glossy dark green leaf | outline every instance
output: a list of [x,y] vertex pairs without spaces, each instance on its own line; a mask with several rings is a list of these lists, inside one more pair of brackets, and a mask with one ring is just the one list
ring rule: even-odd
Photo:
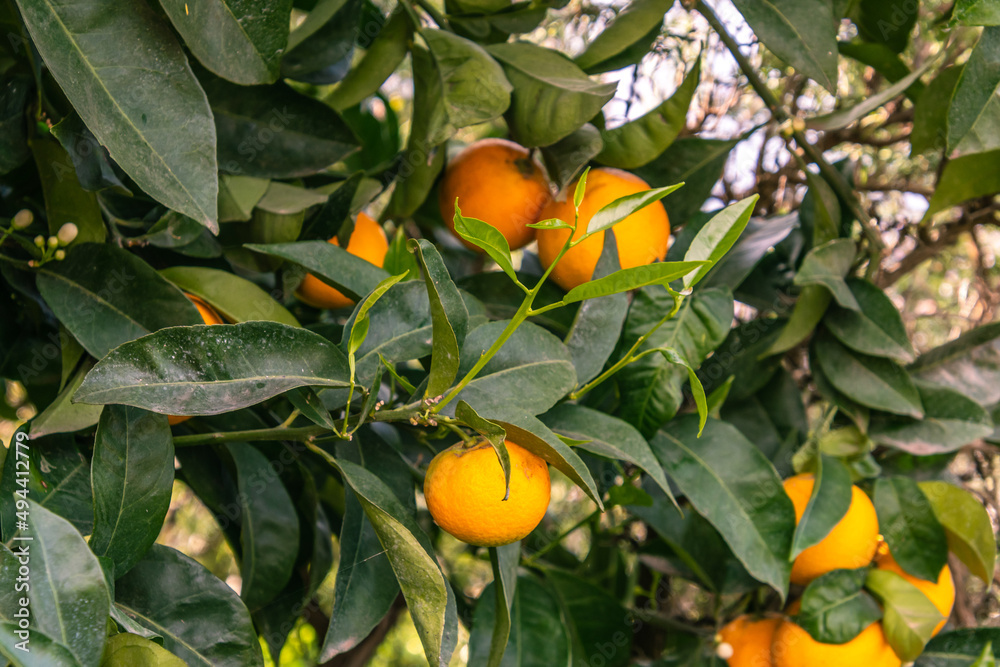
[[916,577],[936,583],[942,569],[947,562],[948,548],[945,532],[934,512],[933,507],[916,482],[907,477],[893,476],[878,479],[875,483],[873,501],[878,515],[880,531],[894,558],[903,570]]
[[457,234],[470,243],[484,250],[496,263],[513,281],[518,281],[511,261],[510,248],[506,238],[496,227],[479,219],[462,216],[457,200],[455,203],[454,228]]
[[[651,162],[671,144],[685,127],[688,109],[700,81],[701,68],[699,59],[672,96],[651,111],[620,126],[602,132],[604,147],[595,159],[602,164],[624,169],[635,169]],[[664,4],[662,0],[653,0],[660,8]]]
[[928,383],[948,388],[971,397],[984,406],[990,406],[1000,401],[1000,323],[991,323],[972,329],[955,339],[922,354],[909,368],[915,378]]
[[815,346],[810,347],[810,364],[814,381],[819,392],[826,400],[837,407],[839,411],[850,418],[860,428],[867,430],[870,419],[870,412],[869,408],[855,401],[836,388],[827,377],[819,363]]
[[[312,84],[320,85],[336,83],[345,76],[350,66],[356,39],[360,37],[363,3],[359,0],[320,0],[289,36],[287,49],[282,57],[281,72],[284,77]],[[379,11],[379,20],[384,20]]]
[[212,306],[224,318],[235,323],[257,320],[268,320],[292,326],[300,326],[295,317],[268,293],[252,282],[228,271],[203,267],[172,266],[160,271],[160,275],[181,289],[201,298]]
[[29,499],[27,529],[24,534],[30,535],[31,601],[32,626],[67,648],[83,667],[99,663],[104,646],[105,628],[110,606],[110,599],[101,566],[81,535],[69,522]]
[[968,567],[970,572],[988,584],[992,579],[996,562],[997,546],[989,516],[979,499],[963,488],[941,481],[927,481],[918,483],[920,488],[933,508],[935,515],[945,531],[949,549],[953,553]]
[[914,661],[914,667],[965,667],[974,663],[983,653],[987,645],[991,645],[994,658],[1000,658],[1000,629],[988,627],[980,627],[955,630],[941,633],[930,640],[922,654]]
[[734,4],[758,37],[777,57],[812,79],[829,91],[837,91],[837,49],[831,5],[820,0],[778,0],[762,3],[751,0],[735,0]]
[[699,282],[709,271],[735,244],[746,227],[759,197],[754,195],[722,210],[704,225],[692,241],[684,257],[685,261],[705,261],[709,263],[684,277],[684,288],[690,288]]
[[504,474],[505,484],[505,494],[503,500],[508,500],[510,489],[510,458],[505,444],[506,434],[503,427],[482,417],[465,401],[459,400],[456,405],[455,412],[456,418],[485,437],[495,451]]
[[221,77],[242,85],[273,83],[278,77],[282,53],[287,45],[292,1],[269,2],[265,0],[211,0],[206,2],[186,3],[181,0],[165,0],[161,5],[187,46],[203,65]]
[[897,54],[905,50],[919,14],[920,3],[907,0],[861,0],[854,5],[851,17],[858,28],[859,35],[867,41],[885,44]]
[[656,33],[662,27],[664,16],[671,6],[669,2],[662,0],[634,0],[588,45],[586,50],[575,59],[577,65],[590,73],[620,69],[616,65],[617,57],[639,42],[646,47],[645,38],[652,32]]
[[358,63],[352,67],[327,100],[335,109],[341,111],[357,104],[373,94],[398,67],[406,56],[413,32],[411,20],[404,10],[396,10],[383,27]]
[[356,300],[365,296],[389,275],[383,269],[332,244],[324,241],[315,240],[290,243],[277,243],[264,245],[254,244],[247,244],[245,248],[293,262],[303,267],[318,278]]
[[273,322],[254,321],[241,324],[170,328],[118,347],[92,369],[74,397],[77,401],[89,403],[118,403],[176,415],[219,414],[250,406],[295,387],[304,386],[344,387],[348,385],[349,376],[346,359],[337,347],[321,336],[309,331]]
[[510,638],[512,621],[511,616],[518,579],[517,574],[521,551],[520,541],[503,546],[490,548],[489,552],[493,574],[493,595],[495,602],[494,622],[487,667],[496,667],[502,664],[502,660]]
[[299,543],[299,525],[294,505],[287,491],[273,471],[271,464],[262,453],[247,443],[231,443],[227,448],[235,464],[240,502],[240,517],[241,571],[242,581],[241,596],[248,608],[254,610],[269,602],[288,582],[297,554]]
[[[737,289],[764,258],[773,253],[776,246],[787,238],[800,224],[800,214],[793,213],[788,215],[765,218],[751,218],[743,232],[727,253],[719,259],[704,278],[703,287],[727,287],[731,289]],[[668,260],[678,258],[684,254],[701,228],[697,226],[695,220],[691,220],[684,228],[668,254]],[[681,192],[688,189],[688,184]],[[807,206],[804,200],[803,207]]]
[[806,256],[794,280],[796,285],[821,285],[828,288],[841,307],[852,310],[859,310],[860,306],[844,279],[847,275],[855,258],[856,246],[851,239],[837,239],[813,248]]
[[815,641],[827,644],[843,644],[853,639],[863,630],[882,617],[882,610],[871,596],[862,589],[866,582],[867,568],[853,570],[837,569],[822,575],[811,582],[801,597],[801,608],[795,622],[809,633]]
[[246,221],[251,219],[255,207],[269,189],[270,183],[269,179],[262,179],[249,176],[230,175],[222,174],[220,178],[219,205],[219,222]]
[[185,667],[185,662],[165,649],[154,641],[143,637],[128,633],[120,633],[109,638],[100,667]]
[[508,79],[513,86],[511,105],[507,117],[512,133],[520,144],[531,147],[551,145],[573,133],[596,115],[607,101],[614,96],[616,84],[594,82],[573,62],[556,51],[525,42],[490,45],[489,53],[502,62]]
[[595,126],[586,123],[555,143],[541,148],[541,154],[550,179],[556,187],[560,191],[575,179],[580,172],[603,148],[603,141],[600,133]]
[[856,351],[871,355],[888,357],[903,363],[913,362],[914,352],[899,312],[886,294],[869,281],[858,278],[847,278],[847,284],[861,310],[848,309],[834,305],[825,319],[825,325],[842,343]]
[[709,265],[706,261],[687,261],[683,262],[660,262],[623,269],[603,277],[597,278],[572,288],[563,299],[566,304],[627,292],[652,285],[665,285],[682,277],[686,277]]
[[634,619],[609,592],[586,580],[564,571],[552,569],[546,572],[546,581],[551,585],[566,618],[573,646],[573,659],[571,664],[575,667],[589,667],[597,656],[601,656],[607,666],[621,667],[631,663],[631,651],[634,632]]
[[833,386],[852,400],[869,407],[919,419],[924,418],[924,408],[918,391],[905,369],[890,360],[856,353],[844,347],[827,332],[821,331],[814,338],[815,354],[823,373]]
[[[68,180],[77,182],[84,190],[95,191],[112,186],[128,193],[128,190],[114,170],[113,166],[104,149],[75,112],[65,117],[51,128],[52,135],[56,138],[68,154],[76,173],[74,180],[71,176]],[[88,238],[83,240],[103,241],[104,237],[103,230],[103,221],[99,220],[101,228],[99,238]],[[61,176],[68,177],[67,172],[60,167]],[[197,221],[191,220],[192,224],[204,230]],[[98,219],[101,211],[96,208]]]
[[655,188],[684,181],[685,187],[673,195],[664,205],[674,224],[684,224],[701,209],[721,175],[730,153],[740,140],[720,140],[685,137],[676,140],[656,159],[637,170],[637,174]]
[[582,238],[610,228],[622,221],[635,212],[654,204],[668,195],[681,188],[685,184],[681,183],[660,188],[656,188],[621,197],[604,206],[593,214],[588,224],[586,235]]
[[263,667],[263,656],[249,613],[235,592],[203,566],[172,548],[155,544],[140,562],[115,583],[115,604],[128,616],[141,625],[153,629],[162,636],[164,648],[184,660],[186,664],[219,667]]
[[[796,527],[791,554],[792,558],[796,557],[804,550],[819,543],[846,514],[852,500],[852,485],[849,471],[840,460],[831,456],[821,455],[815,475],[815,483],[808,503]],[[824,641],[824,643],[844,643],[836,642]],[[863,584],[863,576],[858,588]]]
[[962,156],[948,162],[940,178],[923,219],[928,220],[935,214],[974,198],[990,195],[1000,189],[1000,149],[988,152]]
[[209,231],[195,220],[173,211],[169,211],[158,220],[146,233],[134,239],[135,243],[144,242],[156,247],[167,248],[188,256],[209,258],[221,256],[222,252],[221,245]]
[[432,324],[432,341],[433,349],[430,374],[425,392],[425,398],[441,395],[454,381],[459,372],[460,354],[468,328],[468,310],[437,249],[426,239],[408,241],[408,248],[415,253],[424,271],[424,279],[429,299]]
[[63,224],[73,222],[79,229],[77,244],[92,242],[103,242],[105,238],[105,227],[96,195],[83,189],[77,178],[74,166],[67,154],[57,142],[50,138],[34,138],[29,142],[41,180],[50,235],[55,235]]
[[878,415],[873,417],[869,434],[877,442],[919,456],[924,456],[955,451],[966,445],[988,436],[993,432],[994,425],[988,411],[966,395],[947,388],[918,383],[917,387],[926,413],[923,419],[915,419],[890,415]]
[[882,622],[886,640],[900,659],[909,662],[917,658],[921,653],[936,627],[944,618],[931,601],[915,586],[894,572],[876,568],[869,571],[866,585],[883,606],[884,614]]
[[[955,24],[975,26],[977,25],[992,26],[1000,25],[1000,8],[989,0],[957,0],[954,7],[953,20]],[[995,646],[1000,642],[994,642]],[[1000,650],[999,645],[996,650]]]
[[[783,353],[797,346],[811,335],[828,310],[832,297],[828,289],[819,285],[808,285],[803,288],[796,301],[792,313],[782,329],[780,334],[765,353],[769,355]],[[845,312],[854,313],[848,309],[840,309]]]
[[948,114],[947,146],[950,150],[956,148],[973,129],[984,113],[988,111],[1000,83],[1000,27],[987,27],[983,31],[979,41],[971,53],[968,60],[959,77],[951,102]]
[[795,512],[773,467],[760,451],[732,426],[715,420],[709,420],[701,438],[697,437],[698,421],[695,415],[686,415],[671,422],[649,442],[667,473],[695,508],[715,526],[751,575],[774,588],[784,598],[787,591],[791,566],[789,557],[795,528]]
[[[193,218],[217,233],[218,176],[212,115],[204,95],[170,29],[144,1],[127,7],[92,1],[70,7],[43,0],[19,0],[18,5],[33,42],[61,88],[100,143],[107,147],[112,157],[144,191],[168,207]],[[127,58],[128,67],[121,67],[122,57]]]
[[[689,381],[687,369],[672,363],[661,354],[649,354],[623,368],[616,376],[621,393],[620,417],[634,426],[646,437],[650,436],[664,423],[675,415],[683,401],[682,387]],[[683,302],[675,317],[664,324],[644,343],[639,352],[659,348],[672,348],[691,366],[696,368],[725,340],[732,322],[733,299],[728,290],[713,288],[698,291]],[[619,349],[627,349],[671,310],[673,298],[663,288],[646,288],[638,293],[632,303]]]
[[[428,144],[416,135],[411,135],[406,151],[402,155],[400,173],[387,210],[387,214],[397,219],[412,216],[427,198],[445,164],[446,151],[441,147],[435,147]],[[415,104],[419,110],[421,103],[421,87],[417,85]],[[420,76],[420,70],[415,70],[415,79]]]
[[32,87],[32,83],[29,77],[21,76],[13,76],[0,79],[0,150],[0,174],[5,174],[21,165],[30,155],[26,131],[27,125],[25,112]]
[[[557,601],[552,591],[532,575],[524,574],[518,577],[510,613],[510,624],[509,639],[502,659],[498,664],[502,667],[549,667],[553,665],[570,665],[571,641]],[[469,643],[469,664],[488,665],[490,660],[492,639],[497,624],[495,598],[495,584],[491,583],[483,591],[476,606]]]
[[88,360],[84,362],[66,386],[46,409],[31,421],[31,437],[36,438],[57,433],[70,433],[97,425],[103,407],[70,402],[94,362]]
[[14,667],[83,667],[71,651],[37,628],[31,628],[30,642],[24,646],[24,651],[16,646],[23,641],[16,633],[21,630],[16,622],[0,622],[0,655],[8,659]]
[[116,576],[121,576],[140,560],[159,534],[170,503],[174,474],[174,449],[169,426],[165,416],[130,407],[111,405],[104,408],[95,439],[91,472],[94,501],[94,528],[89,543],[91,550],[97,555],[112,558]]
[[82,244],[73,247],[64,261],[50,263],[38,271],[39,291],[58,318],[91,355],[99,359],[121,344],[162,328],[177,325],[199,324],[203,321],[194,306],[180,291],[161,277],[146,263],[131,253],[111,244]]
[[789,471],[791,453],[782,451],[786,441],[797,447],[800,438],[805,436],[808,430],[808,423],[802,398],[802,392],[789,372],[780,368],[759,391],[738,401],[730,398],[721,410],[722,418],[735,426],[769,458],[783,475]]
[[[569,351],[561,341],[549,332],[529,322],[524,322],[477,375],[458,395],[484,417],[491,418],[488,413],[507,406],[522,408],[533,414],[539,414],[549,409],[569,392],[577,382]],[[484,324],[470,332],[463,345],[458,377],[464,377],[498,338],[507,325],[507,320]]]
[[300,94],[281,83],[261,88],[238,86],[218,78],[204,77],[203,84],[214,114],[219,150],[219,168],[227,173],[262,178],[291,178],[316,173],[357,150],[358,143],[351,130],[335,111],[321,102]]

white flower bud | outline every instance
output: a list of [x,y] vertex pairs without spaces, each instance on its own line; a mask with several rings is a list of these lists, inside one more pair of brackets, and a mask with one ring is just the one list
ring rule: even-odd
[[28,209],[23,209],[18,211],[13,218],[12,223],[14,228],[22,230],[30,226],[34,220],[34,214]]
[[78,234],[78,228],[75,224],[70,222],[71,223],[65,223],[59,230],[57,234],[58,240],[60,245],[64,246],[68,245],[74,241]]

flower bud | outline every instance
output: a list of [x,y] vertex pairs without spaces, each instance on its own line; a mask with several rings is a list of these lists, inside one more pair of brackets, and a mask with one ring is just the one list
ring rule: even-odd
[[59,244],[59,239],[55,236],[50,236],[47,241],[47,245],[51,248],[57,248]]
[[45,244],[45,239],[42,235],[38,235],[33,240],[34,244],[39,248],[44,248]]
[[13,227],[22,230],[30,226],[34,220],[34,214],[28,209],[22,209],[15,214],[12,220]]
[[56,260],[61,261],[65,259],[66,255],[65,251],[61,249],[60,249],[55,252],[54,256]]
[[72,222],[62,225],[57,234],[59,245],[64,246],[68,245],[74,241],[78,235],[78,227]]

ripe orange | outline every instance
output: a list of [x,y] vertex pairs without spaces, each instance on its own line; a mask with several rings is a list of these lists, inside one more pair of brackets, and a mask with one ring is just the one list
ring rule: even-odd
[[779,625],[775,632],[771,650],[773,667],[899,667],[901,662],[887,642],[881,622],[873,622],[853,639],[843,644],[825,644],[815,641],[806,631],[789,619]]
[[936,635],[944,626],[950,616],[955,599],[956,592],[951,570],[947,564],[943,567],[936,583],[915,577],[905,572],[894,559],[885,543],[881,543],[879,547],[876,562],[877,568],[894,572],[916,587],[928,597],[944,618],[934,629],[933,634]]
[[[380,224],[364,213],[359,213],[346,250],[350,253],[363,259],[379,267],[383,266],[385,255],[388,249],[388,241],[384,231]],[[308,273],[295,292],[300,300],[317,308],[338,309],[354,304],[353,300],[313,275]],[[339,246],[338,238],[334,237],[327,242]]]
[[[656,202],[629,216],[614,227],[620,264],[623,269],[647,264],[664,259],[669,245],[670,223],[662,203]],[[578,226],[573,238],[578,238],[584,234],[593,215],[600,209],[618,198],[651,189],[647,183],[633,174],[616,169],[600,168],[589,171],[584,199],[581,203]],[[604,232],[599,232],[567,252],[556,266],[551,275],[554,281],[567,291],[591,279],[603,248]],[[538,230],[538,251],[541,262],[547,268],[552,264],[570,233],[568,229]],[[574,184],[568,187],[566,200],[561,202],[553,199],[539,213],[538,220],[557,218],[572,225],[575,217],[573,201]]]
[[478,546],[501,546],[524,538],[535,528],[544,516],[550,499],[550,479],[546,461],[508,440],[506,445],[510,458],[510,496],[504,501],[505,486],[503,472],[495,452],[488,442],[483,441],[471,446],[459,443],[439,453],[430,463],[424,482],[424,493],[428,508],[436,523],[453,536],[467,543]]
[[[538,213],[550,196],[549,184],[540,166],[531,157],[529,150],[513,142],[502,139],[483,139],[466,148],[449,163],[439,188],[439,205],[442,217],[453,233],[456,197],[463,216],[483,220],[501,232],[512,250],[525,246],[534,239],[535,229],[525,226],[536,221]],[[464,244],[474,250],[483,251],[462,239]]]
[[[868,565],[874,556],[878,545],[879,534],[877,514],[868,496],[856,486],[852,486],[852,499],[848,511],[823,540],[802,552],[794,561],[791,573],[791,582],[804,586],[817,577],[836,569],[856,569]],[[802,474],[784,480],[784,490],[793,502],[797,522],[801,520],[814,486],[814,475]]]
[[[184,292],[185,296],[193,303],[201,316],[206,325],[224,324],[224,320],[211,306],[200,298],[191,294]],[[168,415],[168,424],[173,425],[181,423],[189,419],[189,416],[184,416]]]
[[775,632],[783,620],[779,617],[756,618],[750,615],[742,615],[723,627],[718,635],[721,641],[731,647],[731,656],[726,658],[727,651],[718,651],[719,656],[725,658],[729,667],[772,667],[771,658],[771,648]]

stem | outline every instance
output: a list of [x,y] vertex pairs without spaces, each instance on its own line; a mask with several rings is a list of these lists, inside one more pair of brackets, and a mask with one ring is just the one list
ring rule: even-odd
[[524,566],[529,566],[535,562],[545,554],[557,547],[567,536],[595,518],[601,514],[601,510],[596,510],[571,526],[550,542],[533,554],[526,557],[523,562]]
[[426,0],[414,0],[416,4],[426,11],[439,28],[450,30],[449,24],[443,15],[432,5]]
[[269,441],[292,440],[306,442],[311,442],[314,438],[330,433],[328,428],[316,425],[311,426],[291,428],[279,427],[274,428],[200,434],[177,436],[173,439],[175,447],[182,447],[241,441]]
[[280,424],[279,428],[286,428],[290,427],[297,417],[301,414],[297,408],[292,410],[292,411],[286,420]]

